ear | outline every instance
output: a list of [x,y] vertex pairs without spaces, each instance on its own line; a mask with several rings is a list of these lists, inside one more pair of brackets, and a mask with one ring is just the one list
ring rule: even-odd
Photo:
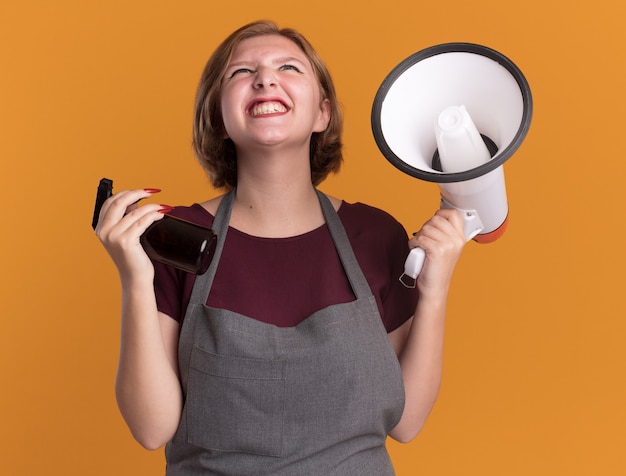
[[313,132],[322,132],[326,130],[330,121],[331,115],[331,107],[329,99],[323,99],[320,104],[320,112],[316,121]]

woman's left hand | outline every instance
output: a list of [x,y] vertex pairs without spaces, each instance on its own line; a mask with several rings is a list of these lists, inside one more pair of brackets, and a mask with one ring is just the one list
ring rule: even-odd
[[422,227],[408,243],[411,248],[419,247],[424,250],[426,257],[424,265],[417,281],[417,285],[421,295],[428,294],[447,293],[452,277],[454,269],[466,242],[463,219],[459,211],[452,209],[440,209]]

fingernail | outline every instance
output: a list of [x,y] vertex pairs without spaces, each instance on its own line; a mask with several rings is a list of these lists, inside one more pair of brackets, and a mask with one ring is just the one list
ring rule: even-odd
[[157,211],[164,214],[166,214],[174,210],[174,207],[167,205],[160,204],[161,208]]
[[161,189],[153,188],[145,188],[144,191],[151,194],[161,192]]

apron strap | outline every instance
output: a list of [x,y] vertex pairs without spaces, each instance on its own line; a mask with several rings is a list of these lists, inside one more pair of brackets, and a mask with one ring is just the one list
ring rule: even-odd
[[224,245],[236,192],[236,188],[224,195],[218,207],[213,223],[212,228],[217,233],[217,242],[215,251],[210,265],[206,273],[196,278],[190,298],[189,305],[194,304],[206,304],[208,297],[218,266]]
[[367,298],[372,295],[369,285],[359,265],[342,223],[336,211],[327,196],[320,191],[316,190],[319,198],[324,216],[339,256],[353,291],[357,299]]

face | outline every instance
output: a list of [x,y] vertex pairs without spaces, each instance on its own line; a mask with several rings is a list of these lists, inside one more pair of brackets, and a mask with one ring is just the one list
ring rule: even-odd
[[330,116],[329,101],[321,99],[320,89],[317,78],[306,55],[293,41],[279,35],[265,35],[243,40],[235,49],[222,81],[221,102],[223,120],[227,136],[233,140],[239,152],[258,146],[273,146],[284,145],[300,147],[307,151],[312,132],[321,132],[327,127]]

